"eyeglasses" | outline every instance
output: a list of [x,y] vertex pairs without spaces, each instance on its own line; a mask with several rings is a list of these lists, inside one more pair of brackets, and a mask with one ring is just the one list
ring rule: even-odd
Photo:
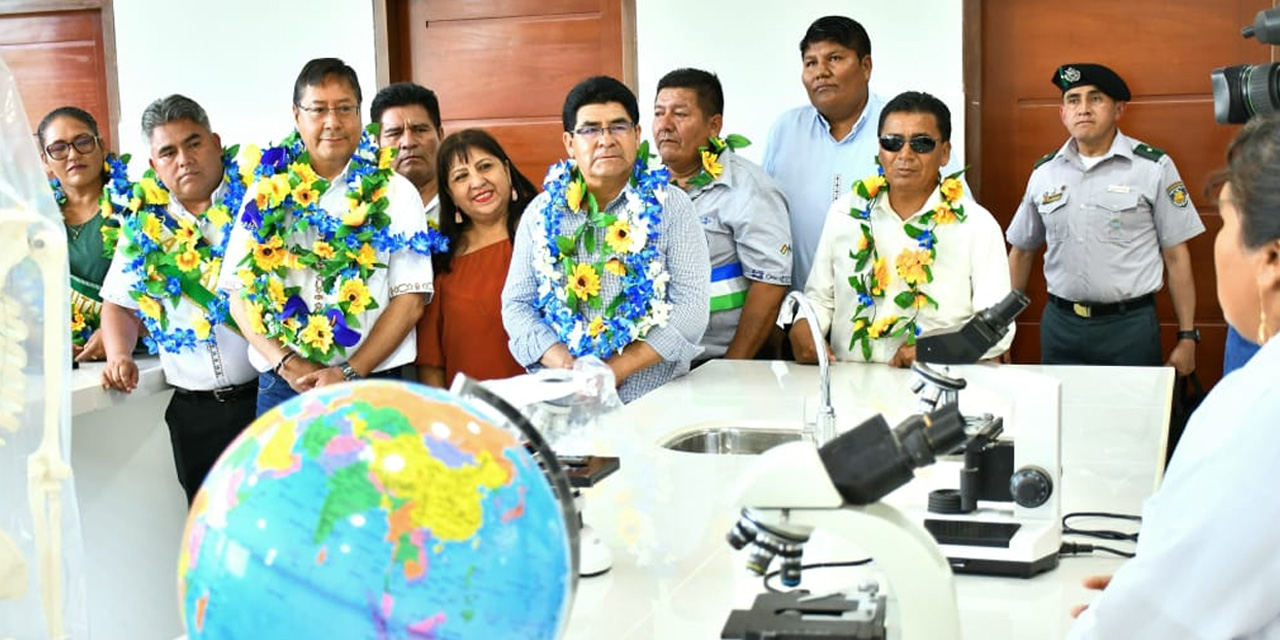
[[926,135],[917,135],[910,138],[909,141],[901,135],[884,135],[879,138],[879,143],[882,149],[889,152],[898,152],[902,150],[905,145],[909,144],[912,151],[918,154],[927,154],[933,151],[938,145],[938,140]]
[[572,133],[588,141],[595,140],[606,131],[614,137],[620,137],[630,132],[636,124],[628,122],[615,122],[603,127],[595,126],[586,126],[575,129]]
[[90,134],[82,134],[75,137],[70,143],[60,140],[54,142],[48,145],[44,150],[49,158],[56,160],[63,160],[67,158],[69,154],[69,150],[73,148],[80,154],[84,155],[90,153],[96,149],[98,145],[98,137]]
[[305,106],[298,103],[297,108],[304,112],[313,120],[323,120],[328,114],[333,113],[342,118],[348,118],[356,114],[359,108],[357,105],[346,104],[329,107],[321,106]]

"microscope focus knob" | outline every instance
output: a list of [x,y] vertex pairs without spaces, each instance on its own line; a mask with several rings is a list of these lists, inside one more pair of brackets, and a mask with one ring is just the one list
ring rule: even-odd
[[1053,481],[1046,471],[1038,467],[1031,466],[1019,469],[1010,477],[1010,491],[1016,504],[1026,508],[1034,508],[1045,504],[1053,493]]

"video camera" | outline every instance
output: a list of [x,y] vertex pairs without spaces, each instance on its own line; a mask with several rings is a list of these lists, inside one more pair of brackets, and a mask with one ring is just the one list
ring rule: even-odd
[[[1214,69],[1211,73],[1214,102],[1215,120],[1221,124],[1240,124],[1257,115],[1265,115],[1280,110],[1280,63],[1273,62],[1256,65],[1238,65]],[[1255,37],[1261,44],[1274,45],[1280,44],[1280,8],[1259,11],[1253,25],[1242,28],[1242,36],[1246,38]]]

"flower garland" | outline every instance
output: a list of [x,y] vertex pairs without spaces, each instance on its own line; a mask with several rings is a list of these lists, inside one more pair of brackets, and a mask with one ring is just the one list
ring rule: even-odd
[[[359,315],[378,306],[366,283],[376,271],[387,267],[378,261],[378,253],[392,253],[408,249],[424,255],[447,250],[448,240],[436,230],[420,231],[409,237],[391,232],[387,193],[395,147],[377,149],[377,123],[367,126],[346,170],[348,212],[336,217],[319,206],[319,197],[329,189],[330,183],[316,174],[296,129],[277,146],[264,150],[254,176],[255,198],[245,204],[241,220],[251,232],[250,251],[239,264],[250,323],[248,330],[282,341],[310,361],[327,362],[361,340]],[[283,286],[288,270],[308,269],[318,276],[320,290],[330,302],[310,308],[300,295],[301,286]],[[294,242],[311,229],[320,235],[309,247]]]
[[[222,156],[224,193],[221,199],[195,218],[206,220],[216,228],[220,241],[214,245],[189,218],[176,219],[167,213],[171,195],[150,168],[134,187],[134,197],[140,204],[136,214],[125,218],[122,231],[129,242],[123,250],[129,259],[125,270],[135,277],[129,295],[138,303],[139,315],[150,334],[143,339],[151,352],[180,353],[213,340],[212,327],[225,323],[234,326],[225,292],[214,293],[213,281],[217,277],[230,234],[232,213],[239,210],[260,152],[252,146],[246,149],[244,166],[237,161],[238,145],[224,150]],[[170,327],[171,316],[184,296],[202,310],[186,320],[183,327]]]
[[[538,284],[537,309],[575,358],[589,353],[603,359],[621,352],[626,345],[645,336],[652,327],[665,326],[671,309],[665,290],[670,277],[657,247],[663,202],[670,177],[666,169],[647,170],[648,153],[647,143],[641,145],[628,183],[624,191],[625,205],[617,214],[603,212],[574,162],[567,160],[552,166],[543,184],[550,198],[542,211],[542,241],[535,244],[535,274]],[[607,272],[621,281],[620,292],[606,305],[601,295],[603,274]],[[565,212],[582,213],[586,219],[568,236],[561,232]],[[611,251],[592,261],[601,242]]]
[[920,331],[917,320],[920,309],[928,305],[938,308],[938,303],[920,287],[933,281],[932,267],[937,253],[937,227],[966,221],[963,203],[959,202],[964,193],[963,184],[959,179],[963,169],[947,176],[940,182],[942,200],[937,206],[921,215],[917,223],[903,223],[903,230],[907,236],[916,240],[917,248],[905,248],[894,260],[894,268],[906,287],[893,298],[894,305],[904,313],[880,314],[877,299],[883,299],[891,281],[887,259],[878,253],[870,221],[871,209],[878,195],[888,193],[889,186],[881,166],[877,175],[855,182],[852,188],[856,196],[849,215],[860,223],[861,233],[851,257],[855,260],[855,272],[848,280],[858,299],[852,319],[853,331],[849,346],[851,352],[857,344],[865,360],[871,360],[870,340],[906,337],[906,345],[913,346]]
[[737,134],[731,134],[724,138],[713,136],[708,139],[708,145],[698,147],[701,157],[702,169],[699,173],[688,181],[690,187],[705,187],[720,177],[723,172],[723,167],[719,161],[720,155],[727,149],[733,151],[748,146],[752,143],[745,137]]

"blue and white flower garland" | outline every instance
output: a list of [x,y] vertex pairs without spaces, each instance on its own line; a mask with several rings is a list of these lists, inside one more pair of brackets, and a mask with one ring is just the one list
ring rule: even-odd
[[[670,178],[666,168],[649,171],[647,165],[647,150],[642,150],[633,168],[632,175],[624,191],[625,205],[616,215],[599,211],[593,196],[586,192],[585,184],[573,161],[563,161],[552,166],[543,184],[550,198],[542,211],[541,238],[536,238],[534,266],[538,289],[537,309],[575,358],[589,353],[603,359],[621,352],[627,344],[645,337],[651,328],[666,325],[672,307],[665,293],[670,277],[657,246],[663,205]],[[605,306],[599,295],[602,275],[610,272],[622,282],[620,292]],[[562,228],[565,212],[579,212],[585,199],[587,205],[583,224],[565,236]],[[598,244],[614,250],[593,262]]]

